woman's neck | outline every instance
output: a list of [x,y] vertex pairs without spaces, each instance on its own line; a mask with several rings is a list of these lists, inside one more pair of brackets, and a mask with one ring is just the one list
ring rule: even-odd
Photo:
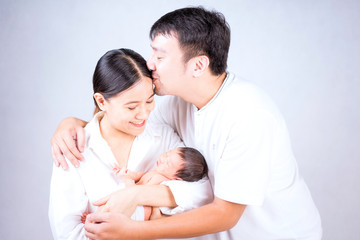
[[102,119],[99,120],[99,125],[101,134],[110,147],[120,167],[127,167],[127,163],[129,158],[132,145],[133,142],[136,136],[128,134],[112,127],[107,118],[106,113],[105,113]]

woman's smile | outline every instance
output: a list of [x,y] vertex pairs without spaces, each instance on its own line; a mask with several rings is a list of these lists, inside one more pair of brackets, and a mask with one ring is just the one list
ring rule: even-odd
[[138,127],[143,127],[144,126],[146,121],[144,120],[140,122],[130,122],[133,126]]

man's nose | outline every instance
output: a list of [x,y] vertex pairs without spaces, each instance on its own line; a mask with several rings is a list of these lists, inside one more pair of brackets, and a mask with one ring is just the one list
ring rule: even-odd
[[155,64],[153,60],[154,58],[152,54],[148,59],[147,62],[147,66],[149,70],[154,71],[155,69]]

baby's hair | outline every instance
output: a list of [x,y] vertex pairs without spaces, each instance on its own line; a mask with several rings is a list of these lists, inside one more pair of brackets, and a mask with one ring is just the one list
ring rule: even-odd
[[181,147],[183,148],[179,148],[179,154],[182,160],[184,160],[183,166],[182,169],[178,170],[176,174],[177,177],[183,179],[181,180],[192,182],[197,181],[201,179],[206,176],[208,172],[208,168],[204,157],[199,151],[193,148],[187,147]]

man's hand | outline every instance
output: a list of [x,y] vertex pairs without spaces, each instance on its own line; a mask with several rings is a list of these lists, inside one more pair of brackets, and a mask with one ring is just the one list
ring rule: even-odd
[[[111,240],[113,239],[120,240],[122,239],[129,240],[129,233],[132,237],[131,239],[138,239],[136,235],[137,235],[136,231],[132,231],[132,227],[133,221],[128,217],[124,215],[119,213],[114,213],[107,212],[101,213],[89,214],[86,219],[85,227],[86,233],[85,232],[86,237],[94,240],[98,240],[102,239]],[[124,233],[127,232],[128,236]]]
[[60,124],[51,140],[51,150],[54,163],[57,167],[61,165],[65,170],[69,168],[63,155],[68,159],[69,159],[74,166],[77,167],[79,166],[79,160],[83,159],[81,152],[83,152],[85,143],[85,132],[83,128],[87,123],[79,119],[73,118],[65,118]]

